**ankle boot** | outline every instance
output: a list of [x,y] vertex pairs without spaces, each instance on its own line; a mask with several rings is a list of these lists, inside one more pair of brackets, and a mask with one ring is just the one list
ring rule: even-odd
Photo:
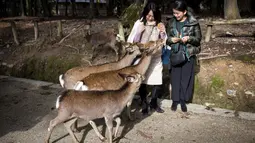
[[171,108],[172,111],[176,111],[177,110],[178,102],[177,101],[173,101]]
[[160,90],[160,86],[158,85],[154,85],[152,91],[152,96],[150,104],[150,107],[156,111],[156,112],[160,113],[164,113],[164,110],[158,106],[157,100],[159,96],[160,92],[159,94]]
[[181,109],[183,112],[187,112],[187,108],[186,104],[184,100],[182,100],[180,101],[181,105]]

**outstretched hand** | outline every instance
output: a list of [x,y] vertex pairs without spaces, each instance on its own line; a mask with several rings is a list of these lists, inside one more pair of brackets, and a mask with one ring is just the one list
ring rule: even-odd
[[159,22],[157,26],[160,32],[165,32],[166,31],[165,28],[164,24],[161,22],[160,23]]

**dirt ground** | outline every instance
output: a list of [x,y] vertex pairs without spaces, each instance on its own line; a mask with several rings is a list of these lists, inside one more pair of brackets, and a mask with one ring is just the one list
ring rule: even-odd
[[[79,55],[83,56],[81,63],[84,64],[88,64],[86,60],[90,57],[91,51],[91,45],[86,41],[85,37],[87,32],[86,27],[87,19],[80,19],[76,20],[69,20],[63,21],[63,34],[65,36],[73,32],[65,41],[59,44],[62,38],[57,37],[57,21],[45,22],[39,22],[39,39],[34,42],[33,23],[31,22],[17,22],[17,29],[21,45],[18,46],[14,43],[9,23],[0,23],[0,51],[1,56],[0,61],[5,63],[14,65],[31,56],[46,57],[52,55],[56,55],[60,57],[66,58]],[[202,39],[202,51],[200,57],[207,57],[227,54],[232,55],[254,54],[255,32],[255,24],[241,24],[239,25],[219,25],[213,27],[212,38],[210,42],[206,43]],[[118,19],[93,19],[91,30],[92,34],[108,28],[117,28]],[[93,64],[98,64],[111,61],[113,60],[114,52],[108,49],[101,49],[103,48],[97,50],[97,58],[93,61]],[[205,35],[206,29],[206,19],[200,19],[200,23],[203,35]]]
[[[73,33],[61,43],[59,43],[63,37],[57,37],[57,21],[43,22],[39,22],[39,39],[34,41],[33,22],[17,22],[17,29],[21,45],[18,46],[14,43],[10,27],[8,23],[0,23],[0,74],[50,81],[58,83],[58,75],[63,73],[68,69],[74,66],[81,65],[87,66],[91,64],[94,65],[114,61],[115,57],[114,51],[108,48],[99,47],[96,51],[96,58],[91,61],[91,45],[86,41],[85,37],[87,32],[85,24],[87,20],[83,19],[67,20],[63,21],[63,31],[64,37],[71,33]],[[214,104],[216,107],[220,107],[244,111],[255,112],[255,46],[255,24],[241,24],[237,25],[221,25],[213,27],[211,42],[205,43],[202,39],[202,50],[199,56],[200,60],[200,65],[198,66],[194,100],[195,103],[204,104],[207,102]],[[92,25],[92,33],[97,32],[109,28],[117,28],[118,19],[94,19]],[[26,65],[28,59],[38,58],[42,60],[56,57],[41,65],[30,60],[30,64]],[[199,19],[203,35],[205,35],[206,29],[206,18]],[[237,94],[229,95],[228,90]],[[72,64],[64,65],[68,61],[72,61]],[[22,70],[26,66],[31,69]],[[209,60],[204,60],[204,58],[213,58]],[[43,77],[46,74],[47,78]],[[39,74],[36,72],[42,72]]]
[[[205,114],[189,112],[190,116],[184,116],[181,111],[173,112],[168,108],[165,108],[165,113],[161,114],[153,112],[148,116],[142,116],[139,110],[138,100],[134,100],[132,108],[133,113],[132,115],[136,117],[134,121],[127,120],[126,115],[122,115],[122,122],[118,136],[121,136],[114,142],[123,143],[175,143],[179,142],[186,143],[239,143],[255,143],[255,122],[233,117],[216,116]],[[23,79],[16,79],[8,77],[0,77],[0,115],[0,143],[40,143],[44,142],[50,120],[51,120],[56,116],[57,112],[55,108],[56,99],[62,90],[59,85]],[[81,142],[97,143],[101,142],[96,136],[92,128],[88,125],[83,120],[79,120],[80,133],[75,133]],[[65,129],[63,124],[59,124],[53,131],[50,141],[56,143],[69,143],[73,141]],[[96,121],[96,123],[99,127],[99,129],[104,135],[106,131],[106,127],[101,119]]]

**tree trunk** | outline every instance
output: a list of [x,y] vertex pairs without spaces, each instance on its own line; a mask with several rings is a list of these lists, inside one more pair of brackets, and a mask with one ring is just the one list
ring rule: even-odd
[[32,0],[26,0],[27,2],[27,4],[28,16],[32,16]]
[[16,8],[17,10],[16,3],[15,2],[11,2],[11,16],[16,16],[17,13]]
[[65,2],[65,16],[68,16],[68,4],[67,0]]
[[239,11],[239,9],[237,5],[237,0],[224,0],[224,18],[227,19],[237,19],[241,18]]
[[215,14],[216,14],[218,10],[217,7],[218,9],[218,0],[212,0],[211,3],[211,9],[214,15]]
[[252,0],[240,0],[242,1],[238,1],[238,5],[240,13],[248,13],[246,14],[251,13],[252,13]]
[[72,12],[72,16],[75,16],[76,14],[76,9],[75,0],[71,0]]
[[21,16],[25,16],[25,10],[24,5],[25,7],[24,0],[20,0],[20,4]]
[[59,15],[58,8],[58,0],[56,0],[56,15]]
[[6,1],[2,1],[2,0],[0,2],[0,17],[6,17],[7,16],[6,7],[7,9]]
[[33,13],[32,11],[33,16],[37,16],[37,10],[38,12],[37,5],[37,0],[32,0],[31,4],[32,2]]
[[90,17],[91,19],[95,17],[94,6],[94,0],[90,0],[90,15],[91,13]]
[[50,15],[50,10],[48,0],[41,0],[41,2],[44,14],[43,12],[44,17],[45,16],[50,16],[51,14]]
[[106,2],[107,12],[107,16],[112,16],[113,14],[113,0],[107,0]]

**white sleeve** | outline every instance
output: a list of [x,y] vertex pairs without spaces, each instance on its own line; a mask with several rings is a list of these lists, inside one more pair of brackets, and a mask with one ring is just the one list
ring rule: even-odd
[[137,29],[139,25],[141,22],[140,20],[137,20],[134,25],[128,37],[127,42],[133,43],[134,38],[137,33]]

